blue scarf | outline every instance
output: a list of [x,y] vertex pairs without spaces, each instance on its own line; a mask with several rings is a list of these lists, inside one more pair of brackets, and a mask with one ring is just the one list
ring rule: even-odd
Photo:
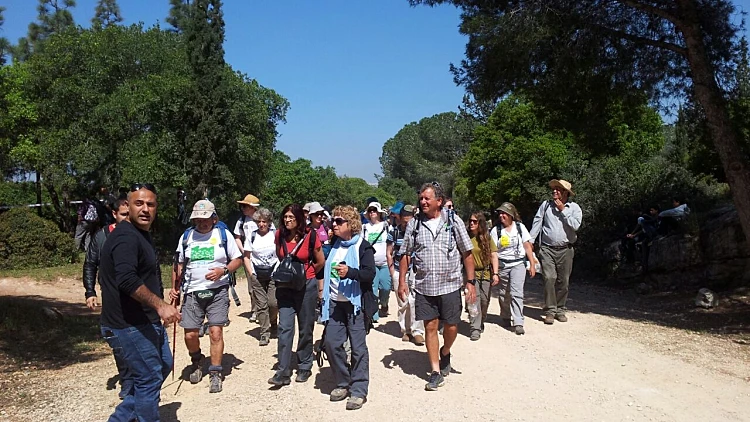
[[[361,242],[361,235],[357,235],[346,242],[338,237],[326,261],[324,269],[324,276],[323,297],[321,315],[321,321],[327,321],[330,316],[330,288],[332,267],[342,261],[334,262],[334,258],[341,248],[348,248],[345,256],[343,260],[348,267],[359,269],[359,246]],[[338,295],[342,296],[349,300],[354,306],[354,315],[358,314],[361,309],[361,302],[362,292],[358,281],[346,278],[339,280],[338,289]]]

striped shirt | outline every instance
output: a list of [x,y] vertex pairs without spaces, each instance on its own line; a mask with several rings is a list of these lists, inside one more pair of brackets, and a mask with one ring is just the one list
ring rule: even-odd
[[413,254],[413,264],[415,272],[415,291],[426,296],[438,296],[454,292],[462,288],[463,280],[461,268],[462,254],[473,249],[472,243],[462,220],[449,214],[448,210],[442,210],[435,230],[430,227],[431,223],[423,214],[410,220],[406,228],[403,242],[398,255]]

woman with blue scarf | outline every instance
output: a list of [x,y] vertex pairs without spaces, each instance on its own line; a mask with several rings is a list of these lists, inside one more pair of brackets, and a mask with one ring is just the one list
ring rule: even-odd
[[[349,411],[361,408],[367,397],[369,384],[369,356],[366,340],[366,335],[371,324],[371,317],[377,309],[372,286],[375,274],[374,248],[359,235],[363,226],[356,208],[349,206],[340,206],[333,209],[333,233],[336,240],[326,261],[324,280],[321,318],[326,325],[324,342],[337,386],[330,394],[330,401],[341,401],[349,396],[346,407]],[[343,344],[349,339],[351,346],[351,365],[347,366],[347,356]]]

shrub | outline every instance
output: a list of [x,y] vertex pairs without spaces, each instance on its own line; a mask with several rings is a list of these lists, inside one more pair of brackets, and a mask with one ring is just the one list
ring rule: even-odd
[[74,259],[76,252],[74,241],[70,236],[60,231],[55,223],[39,217],[26,208],[15,208],[0,215],[0,269],[11,269],[34,268],[63,265],[70,262]]

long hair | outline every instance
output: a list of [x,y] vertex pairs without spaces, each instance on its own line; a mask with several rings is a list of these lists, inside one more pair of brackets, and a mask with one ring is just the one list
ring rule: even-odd
[[290,204],[285,206],[280,214],[279,227],[280,239],[285,239],[291,233],[286,227],[284,223],[284,217],[286,213],[291,211],[294,216],[297,223],[296,234],[300,240],[303,238],[306,232],[306,224],[303,209],[299,204]]
[[[491,262],[491,253],[489,233],[487,223],[485,216],[482,212],[478,212],[470,215],[478,220],[476,238],[477,236],[477,243],[480,249],[480,255],[483,264],[486,268]],[[469,235],[473,236],[475,235],[471,234]]]

